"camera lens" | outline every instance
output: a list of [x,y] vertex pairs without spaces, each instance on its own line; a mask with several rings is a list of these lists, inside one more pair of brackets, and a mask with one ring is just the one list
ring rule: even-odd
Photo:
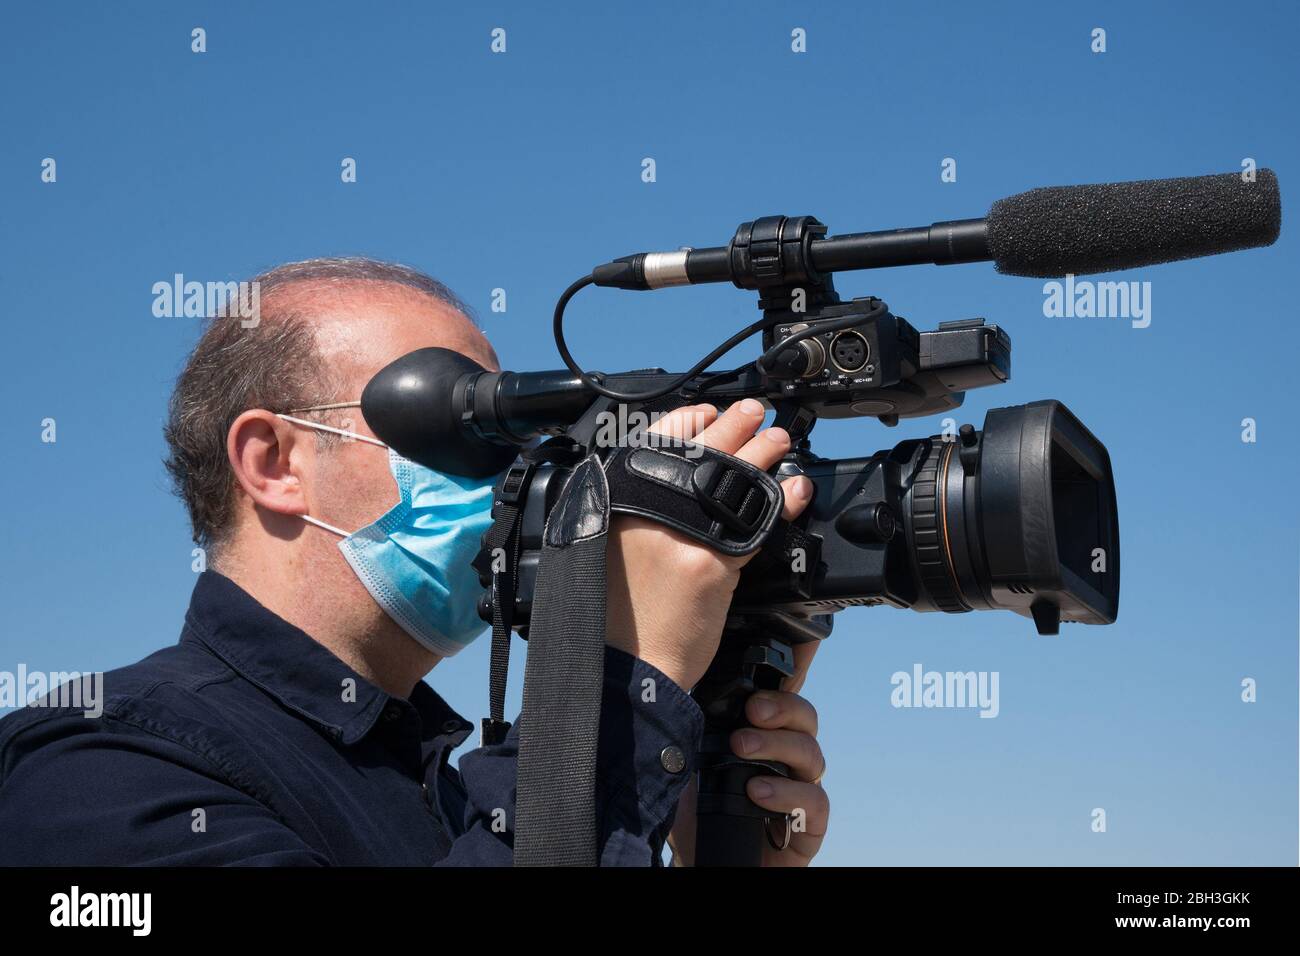
[[933,438],[923,444],[905,501],[904,516],[918,595],[916,609],[951,612],[1003,607],[1032,618],[1041,633],[1056,633],[1060,622],[1111,623],[1117,614],[1119,582],[1118,526],[1113,476],[1106,448],[1059,402],[1047,401],[989,411],[982,433],[965,426],[957,439]]

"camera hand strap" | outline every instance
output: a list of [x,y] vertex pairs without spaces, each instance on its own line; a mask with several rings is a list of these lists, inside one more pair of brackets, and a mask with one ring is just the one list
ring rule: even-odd
[[682,442],[656,447],[626,446],[589,456],[576,465],[547,520],[534,593],[520,726],[514,852],[516,866],[597,865],[596,782],[606,624],[606,548],[611,514],[625,512],[657,521],[727,554],[746,554],[762,546],[776,525],[784,503],[780,486],[770,475],[730,455]]

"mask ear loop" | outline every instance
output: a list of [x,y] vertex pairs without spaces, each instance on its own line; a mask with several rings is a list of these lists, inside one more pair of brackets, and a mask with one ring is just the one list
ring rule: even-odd
[[295,412],[316,411],[361,407],[361,401],[349,401],[296,408],[290,410],[291,413]]
[[338,528],[306,514],[298,516],[304,521],[345,538],[349,537],[349,533]]
[[325,431],[376,445],[384,448],[388,448],[387,444],[377,439],[346,430],[299,418],[278,412],[277,417],[290,422],[314,429]]
[[[282,413],[276,413],[281,419],[310,428],[329,432],[382,447],[389,448],[386,443],[357,433],[311,421],[298,418]],[[309,515],[304,514],[299,516],[307,522],[344,538],[349,537],[349,532],[345,531]],[[295,409],[291,411],[319,411],[360,406],[360,402],[345,402]]]

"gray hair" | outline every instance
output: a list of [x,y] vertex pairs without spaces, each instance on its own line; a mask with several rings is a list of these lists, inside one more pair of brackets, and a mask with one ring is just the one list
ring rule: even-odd
[[414,268],[360,257],[311,259],[279,266],[255,277],[259,306],[257,321],[246,324],[237,311],[209,318],[204,331],[177,379],[163,433],[169,449],[164,462],[176,493],[188,511],[194,542],[216,554],[232,529],[236,483],[227,459],[226,438],[233,421],[246,409],[261,408],[279,412],[339,400],[335,392],[340,386],[321,359],[309,315],[299,308],[277,307],[272,292],[297,283],[324,283],[342,287],[373,281],[415,289],[475,320],[470,309],[443,284]]

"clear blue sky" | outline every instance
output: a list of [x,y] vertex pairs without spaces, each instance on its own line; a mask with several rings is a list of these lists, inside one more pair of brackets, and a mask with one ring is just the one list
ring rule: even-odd
[[[238,3],[7,4],[0,13],[0,302],[5,303],[0,488],[0,669],[113,669],[176,639],[193,579],[186,519],[165,483],[160,428],[171,383],[199,329],[195,319],[153,317],[151,286],[179,272],[202,281],[245,278],[267,266],[312,255],[363,254],[407,262],[440,277],[475,306],[507,369],[558,368],[548,320],[557,293],[597,263],[635,250],[724,243],[740,221],[771,213],[815,214],[840,233],[983,215],[992,200],[1034,186],[1237,171],[1244,156],[1278,170],[1286,200],[1297,190],[1296,5],[1261,3],[1229,16],[1218,3],[704,3],[653,5]],[[1013,381],[970,396],[959,420],[980,423],[986,408],[1056,396],[1107,442],[1116,468],[1124,555],[1120,623],[1038,639],[1026,620],[1005,612],[948,616],[866,608],[842,614],[805,690],[820,708],[834,817],[824,863],[1294,864],[1297,854],[1297,601],[1295,228],[1271,248],[1119,275],[1152,283],[1153,324],[1141,331],[1122,320],[1044,318],[1042,282],[997,276],[989,264],[862,273],[838,281],[842,294],[878,294],[920,328],[977,314],[1003,325],[1014,339]],[[682,367],[757,314],[751,294],[715,287],[647,294],[589,291],[573,305],[570,342],[590,368]],[[920,662],[926,669],[999,671],[1002,713],[990,721],[968,710],[893,709],[889,675]],[[873,421],[822,423],[816,450],[830,457],[863,454],[939,428],[935,419],[887,430]],[[434,672],[432,684],[471,719],[486,707],[487,640]],[[193,27],[207,29],[208,53],[189,52]],[[507,53],[489,52],[492,28],[507,29]],[[342,158],[357,159],[358,183],[340,182]],[[57,184],[39,181],[44,157],[57,159]],[[1092,28],[1107,29],[1107,53],[1090,52]],[[944,157],[958,160],[957,183],[939,181]],[[1240,702],[1244,677],[1258,681],[1258,703]],[[794,27],[807,29],[807,54],[789,50]],[[489,311],[494,287],[507,289],[508,312]],[[1108,832],[1090,831],[1092,808],[1106,808]],[[1240,421],[1257,419],[1258,442],[1242,443]],[[40,442],[44,418],[57,419],[58,443]],[[657,183],[641,182],[642,158],[657,160]]]

